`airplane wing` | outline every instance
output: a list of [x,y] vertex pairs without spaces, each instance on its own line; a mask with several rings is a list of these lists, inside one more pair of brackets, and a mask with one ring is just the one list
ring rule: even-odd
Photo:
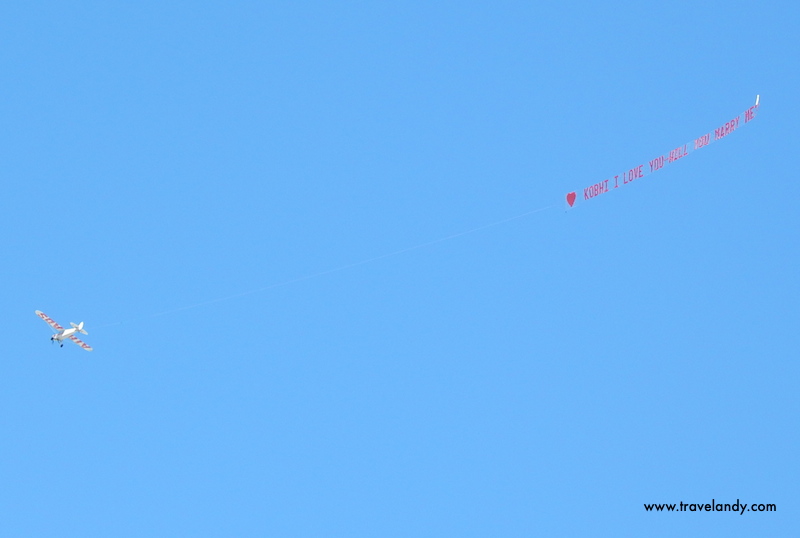
[[73,335],[72,335],[68,337],[69,339],[70,340],[84,349],[88,351],[92,351],[94,349],[93,348],[84,342]]
[[35,312],[37,316],[38,316],[50,325],[54,329],[58,331],[62,331],[65,329],[41,311],[37,310]]

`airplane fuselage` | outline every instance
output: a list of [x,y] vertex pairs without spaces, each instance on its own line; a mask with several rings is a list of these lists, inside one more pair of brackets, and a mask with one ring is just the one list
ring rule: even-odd
[[77,332],[77,328],[70,328],[55,334],[51,338],[51,340],[59,341],[60,342],[64,340],[69,338],[69,337]]

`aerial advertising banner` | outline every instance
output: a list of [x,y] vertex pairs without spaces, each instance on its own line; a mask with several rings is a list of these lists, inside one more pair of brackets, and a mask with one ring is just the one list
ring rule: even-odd
[[[565,198],[567,209],[574,207],[578,203],[590,200],[627,185],[659,170],[685,157],[690,153],[728,136],[754,119],[759,108],[759,98],[757,95],[755,104],[742,113],[710,131],[682,145],[671,148],[665,153],[647,161],[639,163],[617,175],[611,176],[595,182],[581,189],[567,193]],[[410,251],[437,244],[469,234],[554,208],[557,204],[550,204],[474,228],[408,247],[340,266],[228,296],[153,314],[149,318],[196,308],[238,298],[318,277],[402,254]],[[39,311],[37,314],[57,329],[63,329]],[[72,335],[71,339],[86,349],[92,349]]]
[[645,162],[636,165],[616,175],[598,181],[580,190],[566,193],[566,204],[569,209],[581,202],[587,201],[629,184],[657,171],[685,157],[692,152],[698,150],[726,137],[755,118],[759,105],[759,96],[757,96],[755,104],[740,114],[716,128],[682,145],[672,148],[667,152]]

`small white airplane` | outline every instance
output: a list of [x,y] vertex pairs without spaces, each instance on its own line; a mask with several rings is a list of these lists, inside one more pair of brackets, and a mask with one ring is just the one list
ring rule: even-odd
[[57,333],[51,336],[51,342],[60,342],[61,347],[63,347],[63,340],[68,339],[88,351],[92,351],[93,348],[75,336],[75,333],[79,332],[88,336],[88,332],[83,329],[84,323],[82,322],[76,325],[77,324],[71,322],[70,324],[72,328],[66,329],[61,326],[47,315],[36,309],[35,314],[49,324]]

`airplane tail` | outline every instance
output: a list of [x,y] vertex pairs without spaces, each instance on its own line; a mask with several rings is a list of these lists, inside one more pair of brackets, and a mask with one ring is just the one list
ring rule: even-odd
[[83,329],[84,323],[85,322],[80,322],[80,323],[76,325],[75,323],[71,322],[70,321],[70,325],[74,328],[75,328],[81,333],[88,336],[88,332]]

